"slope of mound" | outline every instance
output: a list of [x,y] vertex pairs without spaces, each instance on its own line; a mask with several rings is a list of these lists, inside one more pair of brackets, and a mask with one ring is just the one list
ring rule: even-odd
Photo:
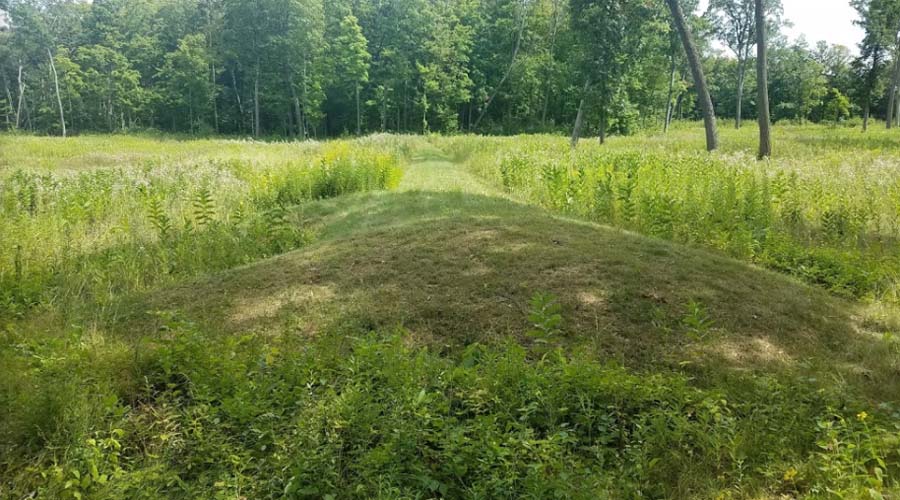
[[[538,292],[558,296],[564,320],[559,341],[570,347],[587,348],[639,370],[672,365],[710,376],[731,371],[806,375],[828,385],[849,384],[878,399],[894,399],[896,370],[874,332],[865,330],[851,305],[784,277],[722,257],[609,228],[561,218],[496,197],[447,192],[412,191],[392,194],[369,194],[314,204],[304,208],[303,218],[320,233],[318,242],[304,249],[151,295],[135,310],[174,310],[187,318],[224,333],[250,332],[310,335],[337,330],[351,335],[400,326],[420,343],[451,350],[476,342],[489,342],[513,335],[527,342],[529,300]],[[154,327],[139,320],[137,328]]]

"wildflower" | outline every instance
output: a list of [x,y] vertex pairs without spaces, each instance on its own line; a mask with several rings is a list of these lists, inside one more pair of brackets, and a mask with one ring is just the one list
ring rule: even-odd
[[796,476],[797,476],[798,472],[795,467],[791,467],[785,472],[783,477],[784,481],[793,481]]
[[868,416],[867,412],[863,411],[856,415],[856,417],[860,422],[864,422],[868,417]]

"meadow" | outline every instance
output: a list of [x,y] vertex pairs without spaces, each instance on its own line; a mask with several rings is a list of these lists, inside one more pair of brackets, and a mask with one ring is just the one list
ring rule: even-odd
[[697,124],[680,124],[668,134],[613,137],[604,146],[586,139],[573,151],[564,137],[377,136],[324,142],[270,142],[147,136],[83,136],[68,140],[0,134],[0,498],[891,498],[900,493],[900,253],[900,142],[891,131],[815,126],[778,126],[774,159],[758,163],[752,155],[756,130],[723,131],[721,152],[707,154]]

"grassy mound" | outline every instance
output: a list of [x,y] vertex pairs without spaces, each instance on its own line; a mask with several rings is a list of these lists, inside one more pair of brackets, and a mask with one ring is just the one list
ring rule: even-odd
[[[137,227],[78,254],[68,247],[66,227],[52,227],[60,259],[39,261],[21,250],[7,257],[19,266],[7,279],[31,280],[36,292],[0,322],[0,497],[89,498],[682,498],[877,497],[897,493],[900,347],[888,321],[878,321],[865,304],[836,297],[800,281],[710,252],[558,215],[511,200],[508,194],[419,142],[397,192],[370,191],[396,182],[375,172],[391,171],[385,144],[356,156],[317,151],[310,171],[287,166],[220,186],[210,207],[194,193],[179,194],[176,183],[150,184],[173,201],[161,211],[173,227],[161,232],[144,192],[110,183],[112,194],[133,202],[129,211],[92,206],[80,223],[101,233],[105,225]],[[39,217],[81,205],[54,203],[54,191],[40,189],[33,215],[26,210],[5,224],[34,229],[32,247],[37,250]]]
[[[356,195],[306,206],[300,216],[319,236],[309,247],[145,297],[134,305],[124,324],[130,332],[164,330],[174,334],[162,343],[162,366],[154,370],[162,394],[190,394],[216,410],[200,425],[240,457],[258,443],[246,428],[271,412],[277,416],[264,433],[276,451],[250,460],[251,490],[262,496],[282,489],[302,498],[331,494],[350,497],[478,496],[487,498],[561,494],[577,497],[816,495],[831,489],[853,495],[883,489],[895,472],[895,441],[887,423],[894,421],[896,347],[860,319],[856,306],[783,276],[711,254],[609,228],[558,217],[496,197],[449,191]],[[193,485],[199,491],[225,481],[215,466]],[[175,323],[171,314],[144,315],[141,311],[177,311]],[[191,409],[197,401],[166,403]],[[211,422],[228,422],[224,432]]]
[[692,366],[702,371],[734,370],[816,376],[826,385],[842,384],[878,399],[897,394],[895,357],[883,355],[893,345],[880,341],[879,325],[863,323],[855,306],[788,278],[726,258],[605,227],[562,218],[499,198],[464,194],[415,191],[397,194],[366,194],[306,206],[301,214],[306,226],[315,228],[319,241],[303,249],[155,294],[132,308],[130,328],[151,331],[158,327],[142,311],[176,311],[210,330],[223,332],[292,333],[307,336],[340,330],[356,333],[402,327],[420,344],[454,350],[471,343],[515,337],[527,342],[529,300],[537,293],[557,296],[564,320],[558,340],[567,345],[588,346],[603,357],[634,368]]

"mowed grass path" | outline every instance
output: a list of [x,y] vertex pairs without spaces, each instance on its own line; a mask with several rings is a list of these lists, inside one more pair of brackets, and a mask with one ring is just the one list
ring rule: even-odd
[[490,186],[467,170],[464,165],[452,162],[440,149],[430,145],[423,145],[413,153],[411,160],[406,166],[400,187],[400,191],[457,192],[478,195],[501,196],[500,192]]

